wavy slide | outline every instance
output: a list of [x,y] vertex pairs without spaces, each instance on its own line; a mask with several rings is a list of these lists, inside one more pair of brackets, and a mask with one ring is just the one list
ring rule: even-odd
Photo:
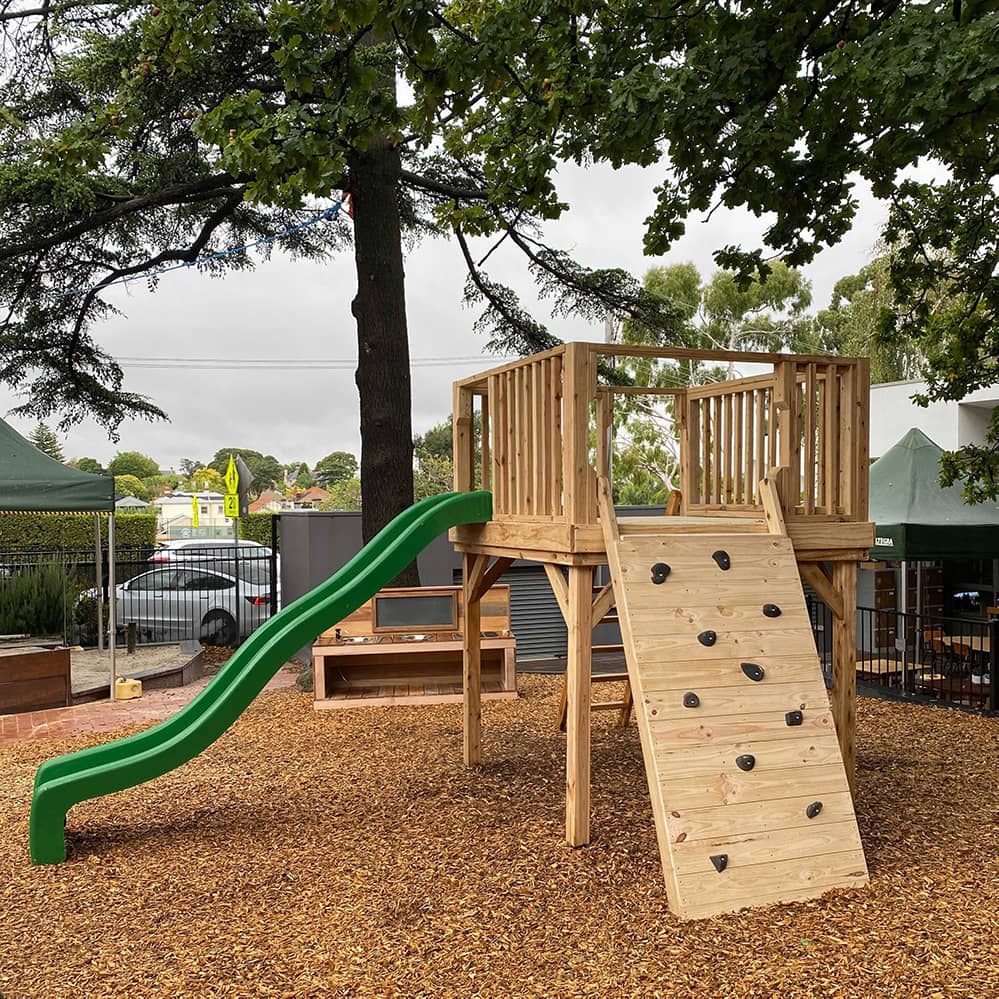
[[227,730],[289,658],[373,596],[413,561],[422,549],[451,526],[488,521],[491,517],[491,493],[481,491],[444,494],[421,501],[397,517],[333,576],[274,615],[249,637],[212,681],[192,701],[168,719],[136,735],[46,761],[37,771],[30,820],[30,850],[33,864],[59,863],[66,859],[64,831],[68,809],[79,802],[136,786],[177,768],[207,748]]

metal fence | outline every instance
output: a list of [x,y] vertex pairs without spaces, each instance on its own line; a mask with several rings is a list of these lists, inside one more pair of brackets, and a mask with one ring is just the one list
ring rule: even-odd
[[[115,561],[116,642],[123,646],[132,641],[139,645],[196,640],[204,644],[237,645],[280,607],[279,554],[270,546],[240,545],[238,551],[231,542],[204,542],[195,547],[173,548],[166,547],[118,550]],[[98,567],[93,549],[47,552],[0,552],[0,634],[24,634],[36,637],[61,637],[68,645],[98,646],[98,614],[101,607],[106,636],[109,616],[108,555]]]
[[[908,698],[974,710],[995,712],[999,707],[999,620],[986,621],[857,607],[857,684],[885,690]],[[826,672],[830,670],[832,647],[831,613],[821,601],[810,597],[808,604],[817,650]]]

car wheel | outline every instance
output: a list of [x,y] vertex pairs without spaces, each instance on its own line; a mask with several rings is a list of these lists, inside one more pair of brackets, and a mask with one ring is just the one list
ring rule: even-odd
[[200,639],[203,644],[218,646],[234,646],[236,641],[236,625],[232,616],[224,611],[213,611],[206,615],[202,623]]

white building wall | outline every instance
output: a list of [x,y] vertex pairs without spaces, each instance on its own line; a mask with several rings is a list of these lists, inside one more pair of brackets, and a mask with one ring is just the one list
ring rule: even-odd
[[897,442],[909,429],[916,428],[921,430],[944,450],[952,450],[971,443],[982,443],[994,408],[999,404],[999,390],[995,388],[983,389],[971,394],[961,401],[934,401],[924,408],[912,401],[912,396],[926,390],[926,383],[919,381],[907,381],[871,385],[870,452],[872,458],[879,457]]

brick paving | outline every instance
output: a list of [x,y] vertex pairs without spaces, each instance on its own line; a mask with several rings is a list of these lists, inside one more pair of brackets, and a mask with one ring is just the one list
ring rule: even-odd
[[[126,726],[150,724],[169,717],[195,697],[213,677],[204,677],[186,686],[152,691],[137,699],[117,702],[106,700],[68,707],[0,715],[0,747],[26,741],[63,738],[92,732],[109,731]],[[265,690],[281,689],[295,686],[296,670],[284,668],[266,685]]]

